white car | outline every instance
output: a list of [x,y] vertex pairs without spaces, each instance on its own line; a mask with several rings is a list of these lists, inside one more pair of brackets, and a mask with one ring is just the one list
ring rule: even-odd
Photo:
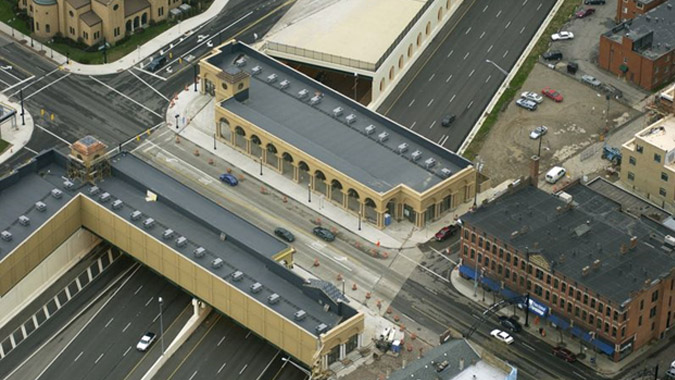
[[549,184],[554,184],[563,177],[566,173],[566,169],[563,169],[565,168],[559,166],[555,166],[546,173],[545,178],[546,182],[551,183]]
[[540,104],[543,100],[543,97],[539,94],[535,92],[530,91],[526,91],[526,92],[521,93],[521,98],[523,98]]
[[498,329],[495,329],[491,331],[490,335],[497,339],[498,340],[509,345],[513,343],[514,341],[513,337],[511,336],[507,333]]
[[147,332],[141,339],[138,343],[136,348],[140,351],[146,351],[152,344],[155,340],[156,339],[156,335],[151,332]]
[[537,139],[541,137],[546,134],[548,129],[546,126],[542,125],[537,127],[530,133],[529,137],[532,139]]
[[553,41],[564,40],[572,39],[574,38],[574,34],[571,32],[565,31],[561,31],[561,32],[553,34],[551,37]]
[[582,77],[582,81],[592,86],[597,87],[601,85],[601,81],[590,75],[583,75]]

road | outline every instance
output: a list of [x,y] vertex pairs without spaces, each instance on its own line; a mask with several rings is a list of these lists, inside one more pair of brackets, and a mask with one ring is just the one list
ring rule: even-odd
[[[378,111],[444,147],[456,152],[505,78],[505,74],[485,60],[492,60],[503,70],[510,71],[554,4],[556,0],[523,0],[513,1],[491,0],[467,0],[429,46],[400,82],[385,102],[379,107]],[[454,114],[457,118],[449,128],[439,125],[446,114]]]

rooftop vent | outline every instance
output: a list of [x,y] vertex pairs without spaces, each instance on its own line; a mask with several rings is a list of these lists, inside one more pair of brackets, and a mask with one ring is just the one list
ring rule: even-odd
[[304,310],[298,310],[294,315],[294,317],[296,321],[300,321],[306,318],[307,314]]
[[239,271],[235,271],[232,275],[232,276],[233,281],[239,281],[244,278],[242,277],[244,276],[243,272]]
[[442,361],[444,362],[436,363],[435,368],[436,372],[440,373],[441,372],[446,369],[449,365],[449,362],[446,360]]
[[558,194],[558,197],[567,204],[570,204],[573,200],[573,196],[563,191]]
[[141,211],[135,210],[137,211],[133,211],[130,215],[130,219],[134,221],[140,220],[142,216],[142,215]]
[[588,275],[590,271],[590,267],[589,266],[585,266],[584,268],[583,266],[582,272],[582,276],[584,276],[584,277]]
[[271,304],[275,304],[279,302],[280,298],[280,297],[278,294],[274,293],[268,297],[268,303]]
[[327,331],[328,330],[328,326],[324,323],[320,323],[322,324],[317,325],[315,329],[315,330],[317,334],[321,334]]
[[289,87],[290,83],[290,81],[288,80],[284,80],[280,82],[280,87],[281,89],[285,89]]
[[436,160],[432,157],[427,159],[424,162],[424,164],[427,169],[431,168],[436,164]]
[[3,240],[7,241],[11,241],[12,239],[12,234],[8,231],[5,230],[0,233],[0,238]]
[[221,258],[217,258],[213,260],[211,264],[212,268],[218,268],[222,267],[224,262],[223,261]]
[[18,219],[19,224],[20,224],[24,226],[28,226],[30,223],[30,219],[24,215],[21,215]]
[[308,96],[309,92],[307,89],[303,89],[299,91],[297,95],[298,98],[301,99],[306,98],[304,97]]
[[47,205],[43,202],[39,201],[35,203],[35,206],[38,211],[45,211],[47,207]]
[[348,124],[351,124],[355,122],[357,118],[355,114],[350,114],[346,116],[346,120]]
[[110,200],[111,197],[109,193],[107,192],[105,192],[99,196],[99,200],[104,203]]
[[635,249],[637,247],[638,241],[638,237],[636,236],[632,236],[630,240],[630,249]]
[[252,284],[250,288],[252,293],[259,293],[261,290],[262,292],[263,286],[259,282],[255,282],[257,283]]
[[452,169],[444,168],[440,171],[441,176],[445,178],[449,178],[453,173]]
[[415,161],[419,160],[422,156],[422,152],[419,150],[417,150],[411,153],[411,158],[414,162]]
[[173,237],[174,233],[175,232],[171,229],[167,229],[163,232],[162,237],[165,239],[169,239]]
[[61,190],[57,189],[53,189],[52,191],[51,189],[51,194],[54,198],[59,199],[61,198],[63,194]]
[[122,208],[123,206],[123,201],[118,199],[118,200],[113,201],[112,206],[113,209],[117,210]]
[[592,268],[596,270],[600,268],[601,266],[601,260],[599,259],[595,259],[592,264]]
[[154,219],[150,218],[148,218],[143,221],[143,226],[147,229],[151,228],[153,227],[155,222]]
[[262,67],[258,65],[252,68],[252,74],[255,75],[256,75],[262,72]]
[[63,182],[63,186],[67,189],[71,189],[74,185],[74,183],[68,180],[67,180]]
[[382,133],[378,134],[378,141],[383,142],[387,141],[389,137],[389,133],[387,132],[380,132]]
[[670,235],[666,235],[664,239],[664,244],[672,248],[675,248],[675,237],[674,237]]
[[241,57],[235,61],[236,66],[238,67],[242,67],[246,65],[247,61],[245,57]]
[[275,74],[273,73],[268,76],[267,75],[266,81],[269,83],[273,83],[277,80],[278,76]]
[[180,237],[176,239],[176,246],[179,247],[183,247],[187,244],[187,240],[184,236],[180,236]]
[[370,135],[374,133],[376,131],[376,127],[375,126],[371,124],[372,125],[368,125],[364,130],[364,131],[366,135]]
[[341,107],[337,107],[332,110],[334,116],[337,117],[341,116],[343,113],[343,108]]
[[312,105],[316,105],[320,103],[321,101],[321,97],[318,95],[316,95],[312,97],[309,102]]
[[205,248],[201,247],[197,247],[193,252],[193,255],[198,258],[200,258],[204,256],[206,252]]
[[90,186],[89,193],[91,195],[95,195],[99,193],[100,189],[96,186],[92,186],[91,188]]
[[407,151],[409,146],[407,143],[403,143],[399,145],[398,145],[396,149],[396,152],[399,153],[403,153]]

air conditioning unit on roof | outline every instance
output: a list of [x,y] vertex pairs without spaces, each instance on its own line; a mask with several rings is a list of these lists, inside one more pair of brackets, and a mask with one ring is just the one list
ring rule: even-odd
[[142,216],[142,215],[141,211],[135,210],[137,211],[133,211],[130,215],[130,219],[134,221],[140,220]]
[[123,201],[118,199],[119,200],[115,200],[112,204],[112,208],[116,210],[121,209],[123,206]]
[[424,163],[425,167],[428,169],[432,167],[436,164],[436,160],[433,158],[428,158]]
[[95,195],[99,193],[100,189],[96,186],[92,186],[91,188],[90,186],[89,193],[91,195]]
[[212,267],[217,269],[223,266],[223,260],[220,258],[216,258],[216,259],[212,261]]
[[242,67],[246,65],[247,61],[245,57],[242,57],[235,61],[236,66],[238,67]]
[[24,226],[28,226],[30,223],[30,219],[24,215],[21,215],[18,219],[19,224],[20,224]]
[[307,313],[303,310],[298,310],[294,315],[295,320],[300,321],[306,318]]
[[259,282],[255,282],[257,283],[252,284],[250,288],[252,293],[258,293],[261,291],[262,291],[263,286]]
[[447,168],[443,168],[442,170],[441,168],[441,176],[445,178],[447,178],[451,176],[453,172],[452,171],[452,170]]
[[281,89],[285,89],[290,86],[290,81],[288,80],[284,80],[280,82],[280,87]]
[[180,236],[180,237],[176,239],[176,246],[179,247],[183,247],[187,244],[187,240],[184,236]]
[[321,97],[322,96],[316,95],[312,97],[309,102],[312,105],[316,105],[320,103],[321,101]]
[[357,118],[355,114],[351,114],[347,115],[345,119],[346,119],[347,123],[350,124],[354,123],[357,119]]
[[262,67],[258,65],[252,68],[252,73],[253,75],[257,75],[262,72]]
[[42,211],[41,212],[46,210],[47,206],[44,202],[40,201],[39,201],[35,203],[35,206],[38,211]]
[[58,189],[53,189],[52,191],[51,189],[51,194],[54,198],[59,199],[62,197],[62,191]]
[[389,137],[389,133],[387,132],[381,132],[378,136],[378,141],[383,142],[387,141]]
[[105,192],[99,196],[99,200],[104,203],[110,200],[111,197],[109,193]]
[[414,162],[415,161],[419,160],[422,156],[422,152],[419,150],[415,150],[415,151],[411,153],[411,158]]
[[376,132],[376,127],[372,124],[365,127],[364,131],[366,135],[370,135]]
[[343,108],[341,107],[337,107],[332,110],[334,118],[335,117],[338,117],[342,115],[343,111]]
[[206,251],[203,247],[198,247],[193,251],[193,255],[198,258],[200,258],[204,256]]
[[309,92],[307,89],[303,89],[298,92],[297,97],[300,99],[302,99],[308,96]]
[[409,145],[407,143],[403,143],[399,145],[398,145],[396,149],[397,153],[403,153],[407,151]]
[[268,83],[274,83],[277,79],[278,76],[277,75],[273,73],[273,74],[268,75],[266,79]]

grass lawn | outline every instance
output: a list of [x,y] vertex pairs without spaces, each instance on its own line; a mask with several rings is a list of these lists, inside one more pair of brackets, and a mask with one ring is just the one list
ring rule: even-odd
[[7,141],[0,139],[0,154],[4,152],[9,146],[10,145]]
[[0,22],[4,22],[4,23],[9,25],[15,29],[27,35],[31,34],[30,33],[30,29],[24,20],[16,18],[14,11],[14,6],[15,2],[8,0],[0,0]]
[[464,153],[463,156],[470,160],[474,159],[480,150],[493,125],[495,124],[501,111],[507,103],[511,102],[519,93],[522,86],[537,62],[540,55],[549,49],[550,35],[557,32],[571,17],[579,5],[579,0],[564,0],[564,2],[524,62],[512,79],[508,86],[499,99],[472,141]]

